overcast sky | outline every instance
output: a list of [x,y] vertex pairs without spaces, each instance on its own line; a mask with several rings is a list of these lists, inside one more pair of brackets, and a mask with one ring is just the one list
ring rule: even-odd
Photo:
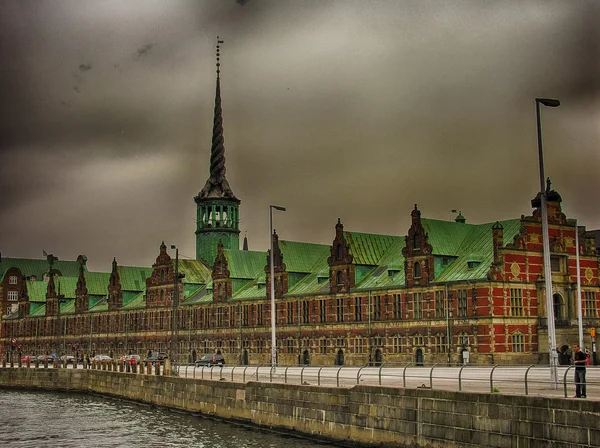
[[530,201],[539,189],[534,97],[560,98],[561,108],[542,110],[546,171],[563,200],[563,211],[589,229],[600,229],[600,1],[387,1],[265,0],[161,1],[4,0],[0,5],[1,98],[0,143],[0,252],[9,257],[41,257],[43,249],[67,260],[86,253],[91,269],[108,271],[114,255],[120,264],[152,265],[162,240],[178,246],[183,257],[195,257],[195,197],[208,177],[214,99],[216,35],[222,37],[222,91],[227,179],[241,203],[240,243],[246,231],[251,250],[267,250],[270,203],[285,206],[289,211],[275,215],[275,227],[283,239],[331,244],[338,216],[350,231],[406,235],[414,202],[428,218],[453,219],[450,209],[460,209],[471,224],[514,218],[531,213]]

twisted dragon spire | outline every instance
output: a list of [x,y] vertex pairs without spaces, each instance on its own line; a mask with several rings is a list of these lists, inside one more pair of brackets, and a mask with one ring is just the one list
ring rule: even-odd
[[217,61],[216,65],[217,69],[216,87],[213,129],[210,164],[210,176],[205,185],[199,194],[199,198],[218,197],[237,199],[233,193],[225,176],[226,171],[225,164],[225,152],[223,130],[223,124],[220,87],[220,45],[224,42],[217,37],[217,42],[216,51]]

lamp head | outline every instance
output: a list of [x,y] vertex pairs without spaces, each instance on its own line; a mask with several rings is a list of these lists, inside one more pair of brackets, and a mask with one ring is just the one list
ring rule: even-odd
[[536,98],[536,102],[538,102],[548,107],[558,107],[560,106],[560,102],[558,99],[544,98]]
[[176,245],[172,244],[170,247],[172,248],[170,249],[174,249],[172,250],[176,249]]
[[286,208],[284,207],[273,205],[269,206],[279,211],[286,211]]

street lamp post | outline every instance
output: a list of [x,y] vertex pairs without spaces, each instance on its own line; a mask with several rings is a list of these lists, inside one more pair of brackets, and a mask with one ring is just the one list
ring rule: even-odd
[[271,354],[271,364],[274,369],[277,363],[276,342],[276,333],[275,329],[276,321],[275,295],[274,282],[274,259],[273,253],[274,249],[273,244],[273,213],[273,209],[285,212],[286,208],[279,206],[271,205],[269,206],[270,222],[270,285],[271,309],[271,337],[272,341]]
[[543,158],[542,133],[540,114],[540,104],[549,107],[559,107],[560,101],[556,99],[542,98],[536,98],[537,137],[538,141],[539,170],[540,180],[540,193],[542,217],[543,249],[546,301],[547,321],[549,344],[549,362],[552,382],[556,385],[558,379],[557,374],[557,362],[556,341],[553,300],[552,291],[551,262],[549,242],[548,217],[547,214],[547,200],[545,184],[545,178]]
[[[65,296],[60,293],[57,297],[57,320],[56,327],[57,327],[56,331],[57,335],[56,342],[56,355],[57,361],[61,362],[60,361],[61,352],[60,347],[60,337],[62,324],[61,319],[61,313],[60,308],[61,304],[66,302]],[[64,349],[64,339],[65,335],[63,333],[63,351]]]

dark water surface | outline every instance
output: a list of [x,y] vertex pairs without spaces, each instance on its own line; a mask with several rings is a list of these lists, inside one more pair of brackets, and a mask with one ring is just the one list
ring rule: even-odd
[[0,390],[0,447],[47,447],[51,446],[68,447],[184,447],[241,448],[245,447],[276,448],[324,447],[331,446],[307,439],[291,438],[254,428],[250,428],[176,412],[108,398],[82,394]]

